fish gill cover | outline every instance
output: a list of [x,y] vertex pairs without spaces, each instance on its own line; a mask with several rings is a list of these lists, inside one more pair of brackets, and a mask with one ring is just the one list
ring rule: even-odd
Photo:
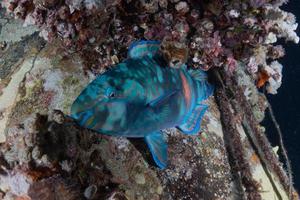
[[[298,44],[299,38],[295,32],[297,25],[294,15],[279,8],[287,1],[277,0],[260,0],[238,1],[215,0],[211,1],[123,0],[3,0],[1,4],[6,10],[6,14],[1,10],[0,41],[1,63],[0,84],[1,170],[0,193],[4,199],[24,198],[33,199],[76,199],[80,198],[95,199],[136,199],[140,198],[149,199],[269,199],[274,196],[283,199],[298,199],[297,193],[292,185],[290,174],[287,174],[264,134],[264,128],[259,124],[264,117],[264,112],[267,106],[266,97],[256,89],[261,88],[274,95],[281,84],[283,67],[278,61],[284,54],[284,47],[275,43],[281,38]],[[169,143],[170,164],[166,170],[160,171],[148,166],[149,156],[138,142],[98,135],[77,126],[60,112],[52,110],[58,109],[68,114],[71,105],[80,92],[94,77],[126,59],[129,44],[140,39],[161,41],[160,51],[168,67],[177,68],[185,64],[193,70],[198,69],[208,71],[216,87],[214,97],[207,102],[211,107],[204,117],[202,134],[194,136],[179,136],[175,130],[169,130]],[[38,26],[38,33],[47,43],[37,37],[36,31]],[[23,20],[23,29],[19,20],[13,20],[12,17]],[[55,194],[50,191],[60,191]]]

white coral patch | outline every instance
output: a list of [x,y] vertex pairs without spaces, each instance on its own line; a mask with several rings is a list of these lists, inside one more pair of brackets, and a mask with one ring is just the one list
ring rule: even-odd
[[6,176],[0,176],[1,181],[0,184],[0,189],[3,191],[9,191],[16,195],[20,196],[26,194],[28,194],[27,193],[29,189],[31,180],[29,179],[24,175],[17,172],[18,173],[14,173],[14,172],[10,174],[9,174]]
[[118,149],[123,150],[128,152],[129,150],[129,144],[130,144],[129,140],[123,137],[113,137],[112,139],[117,146]]
[[256,73],[258,71],[258,67],[257,62],[255,57],[251,57],[249,60],[248,65],[247,63],[247,68],[248,72],[250,72],[252,74]]
[[287,40],[285,41],[291,41],[295,43],[299,43],[299,38],[295,32],[298,26],[297,22],[296,24],[295,16],[291,13],[286,12],[278,8],[270,6],[266,6],[267,13],[271,13],[273,12],[277,13],[278,18],[274,20],[270,21],[273,25],[278,31],[277,37],[284,38]]
[[229,16],[233,18],[238,18],[240,16],[240,12],[239,12],[236,10],[233,9],[229,11]]
[[267,72],[270,77],[268,81],[269,84],[267,86],[267,92],[271,94],[277,94],[277,90],[278,90],[282,83],[282,70],[283,66],[277,61],[274,61],[269,65],[264,66],[264,70]]
[[61,72],[60,71],[46,70],[44,74],[43,73],[43,77],[45,81],[43,85],[46,92],[47,91],[53,91],[57,90],[57,89],[60,85],[60,81],[61,81],[63,76]]
[[85,7],[89,10],[96,9],[100,7],[100,5],[101,7],[103,3],[102,2],[104,1],[94,0],[85,0],[84,3]]
[[275,34],[272,32],[271,32],[266,36],[265,43],[267,44],[271,44],[277,42],[277,39],[276,34]]

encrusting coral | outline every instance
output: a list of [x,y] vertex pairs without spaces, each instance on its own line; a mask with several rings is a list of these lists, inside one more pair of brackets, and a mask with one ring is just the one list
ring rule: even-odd
[[[299,44],[299,38],[296,33],[297,23],[294,15],[280,9],[286,0],[268,0],[230,1],[214,0],[210,1],[150,0],[32,0],[3,0],[1,4],[11,16],[23,20],[23,26],[36,25],[39,29],[39,35],[49,43],[54,44],[65,51],[60,60],[79,54],[84,65],[86,74],[92,77],[125,59],[128,46],[134,41],[142,39],[151,40],[158,40],[162,42],[160,51],[170,67],[180,67],[184,62],[189,67],[208,71],[217,82],[215,98],[220,110],[225,142],[231,170],[236,172],[232,175],[241,185],[237,188],[239,197],[246,199],[262,199],[261,186],[247,160],[247,149],[240,128],[246,132],[246,137],[255,147],[255,152],[261,163],[279,179],[284,191],[290,195],[290,199],[298,199],[289,179],[267,140],[259,123],[264,117],[264,111],[267,105],[265,96],[256,89],[263,88],[270,94],[276,94],[282,80],[282,66],[277,60],[285,55],[284,47],[275,43],[281,39]],[[187,198],[199,198],[200,192],[207,194],[209,199],[223,198],[229,199],[228,186],[220,187],[220,191],[213,193],[202,188],[193,194],[186,194],[189,190],[197,191],[196,183],[210,185],[203,180],[181,182],[191,176],[191,168],[179,167],[173,164],[174,172],[166,171],[158,173],[168,194],[162,192],[163,189],[153,172],[138,162],[140,155],[136,153],[128,165],[121,165],[125,162],[120,156],[110,153],[122,149],[124,155],[133,155],[128,153],[134,151],[132,147],[128,151],[128,144],[118,139],[114,140],[97,136],[86,130],[81,130],[61,113],[55,111],[54,113],[31,115],[8,129],[7,140],[1,147],[0,160],[0,177],[6,180],[7,185],[1,185],[0,195],[13,198],[22,194],[27,194],[33,199],[41,198],[41,191],[60,191],[54,198],[61,198],[60,193],[66,199],[86,198],[91,199],[103,198],[113,199],[135,197],[135,193],[127,188],[136,187],[135,191],[147,191],[145,184],[152,185],[145,198],[157,199],[162,195],[165,199],[182,198],[179,194]],[[59,98],[53,82],[58,83],[63,72],[52,73],[50,69],[43,77],[42,81],[34,79],[35,73],[28,74],[26,80],[32,91],[39,90],[44,92],[39,103],[50,106],[54,98]],[[176,147],[174,138],[171,155],[187,147],[186,157],[196,159],[199,155],[193,157],[193,152],[199,147],[190,148],[190,146]],[[222,181],[228,183],[228,170],[225,166],[226,157],[219,166],[224,172]],[[135,167],[137,174],[130,172],[121,175],[120,166]],[[191,160],[189,164],[203,167],[199,161]],[[183,188],[177,189],[171,182],[175,180]],[[195,175],[210,174],[196,169]],[[71,84],[80,81],[69,78]],[[1,50],[7,48],[5,43],[1,44]],[[107,163],[121,164],[107,167]],[[72,65],[62,70],[72,70]],[[217,178],[214,183],[222,185]],[[103,149],[96,148],[101,143]],[[273,184],[274,190],[278,190],[277,186]],[[20,189],[16,184],[23,185]]]
[[[224,67],[229,75],[236,70],[238,60],[247,63],[247,71],[259,82],[258,72],[262,69],[267,72],[270,78],[268,82],[269,93],[275,93],[281,82],[281,78],[274,78],[274,73],[267,69],[272,68],[268,59],[278,59],[284,55],[283,49],[279,46],[272,46],[280,37],[298,44],[299,38],[295,32],[297,25],[293,14],[283,11],[279,8],[285,1],[251,1],[247,2],[233,1],[218,1],[220,0],[198,2],[190,1],[130,1],[112,0],[108,1],[92,0],[61,1],[49,0],[3,0],[2,5],[16,17],[24,20],[24,25],[35,24],[41,29],[40,35],[46,40],[51,41],[58,36],[67,48],[83,51],[81,56],[94,55],[92,60],[96,59],[97,65],[87,58],[86,66],[95,73],[99,73],[103,67],[107,67],[118,62],[125,57],[124,51],[132,41],[144,38],[151,40],[167,41],[176,47],[180,45],[189,50],[188,62],[189,66],[206,70],[215,67]],[[187,60],[186,51],[179,51],[180,57]],[[278,75],[282,72],[277,70]]]
[[[103,168],[95,169],[89,168],[90,164],[86,162],[86,158],[93,158],[92,162],[96,165],[103,166],[101,158],[97,156],[97,150],[93,150],[90,143],[87,147],[84,141],[78,141],[76,134],[79,134],[75,127],[70,126],[63,128],[62,123],[64,119],[62,113],[54,112],[51,116],[47,116],[37,115],[29,117],[23,127],[12,129],[8,134],[8,141],[18,140],[20,142],[12,142],[1,150],[7,162],[7,168],[3,168],[6,173],[0,175],[2,179],[8,180],[1,182],[1,188],[10,188],[11,190],[6,195],[6,200],[10,195],[12,199],[22,195],[27,194],[33,199],[77,199],[80,195],[80,188],[76,183],[80,181],[87,181],[91,184],[95,183],[98,187],[102,184],[107,185],[112,177],[108,170]],[[67,180],[59,175],[55,175],[59,170],[63,170],[67,174],[71,174],[76,171],[79,166],[83,174],[77,174]],[[94,178],[95,174],[103,176],[99,177],[100,181]],[[47,123],[48,120],[57,120],[52,122]],[[49,191],[58,191],[56,194]],[[104,195],[103,191],[97,191],[103,193],[99,195]],[[93,137],[92,133],[87,135]],[[97,170],[103,171],[100,174]],[[62,159],[62,162],[56,159]],[[80,151],[80,155],[76,152]],[[73,132],[71,134],[64,134]]]

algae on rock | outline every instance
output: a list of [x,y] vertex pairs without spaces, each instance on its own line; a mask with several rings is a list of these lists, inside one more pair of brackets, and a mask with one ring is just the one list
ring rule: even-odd
[[[241,91],[238,96],[227,101],[216,95],[208,99],[209,108],[202,125],[202,133],[194,136],[183,135],[174,129],[164,130],[168,136],[169,152],[169,164],[167,169],[159,170],[151,164],[147,151],[140,145],[141,141],[136,142],[123,138],[104,136],[80,127],[67,117],[71,104],[85,86],[94,79],[96,73],[104,70],[103,66],[111,65],[112,56],[116,60],[123,58],[126,51],[125,45],[129,45],[131,40],[144,34],[146,38],[156,37],[161,38],[172,35],[179,40],[187,37],[189,30],[184,20],[174,26],[168,26],[174,18],[167,13],[156,13],[158,9],[166,8],[164,2],[153,1],[152,4],[142,0],[138,5],[147,12],[147,16],[140,16],[141,20],[152,23],[148,15],[155,15],[155,19],[162,15],[164,25],[150,26],[140,25],[144,30],[134,27],[135,33],[126,37],[120,35],[124,30],[121,25],[121,20],[116,19],[113,24],[108,24],[114,28],[108,32],[104,26],[93,28],[104,32],[113,33],[114,41],[112,46],[112,38],[107,39],[107,44],[98,38],[88,38],[90,27],[86,30],[79,26],[78,37],[74,37],[77,49],[72,47],[66,51],[59,38],[52,37],[47,44],[38,35],[35,29],[28,28],[24,29],[17,20],[4,18],[4,12],[0,11],[0,37],[4,47],[0,49],[0,193],[0,198],[7,199],[102,199],[253,199],[253,194],[260,199],[269,199],[274,196],[280,199],[288,199],[288,194],[285,186],[278,178],[276,173],[263,165],[267,159],[262,158],[248,135],[242,116],[234,116],[236,109],[233,104],[239,105],[238,98],[247,99],[251,115],[258,122],[262,120],[266,106],[263,95],[258,93],[252,78],[246,70],[246,64],[238,63],[232,58],[226,60],[226,70],[231,71],[231,67],[236,67],[237,88]],[[193,53],[193,65],[198,65],[202,58],[208,63],[220,64],[220,37],[219,33],[213,33],[214,24],[208,19],[209,15],[198,23],[199,17],[197,10],[191,10],[188,20],[200,29],[194,30],[202,36],[209,35],[207,42],[201,38],[195,37]],[[237,132],[238,146],[243,149],[242,158],[232,159],[234,149],[226,134],[228,124],[234,125],[230,128]],[[251,181],[245,185],[244,168],[235,164],[242,160],[248,160],[249,169],[246,179],[250,177]],[[189,12],[191,7],[185,7],[185,3],[179,2],[177,7],[183,6],[174,16],[177,20]],[[78,15],[88,12],[91,18],[95,8],[92,0],[87,11],[77,10],[71,6]],[[204,45],[213,53],[213,59],[209,59],[207,54],[196,54]],[[206,8],[214,15],[220,15],[222,5],[215,7],[210,5]],[[7,30],[15,30],[17,34],[8,37]],[[224,116],[231,116],[229,123],[224,125]],[[67,38],[63,38],[64,45],[73,43]],[[232,10],[230,18],[241,14]],[[229,93],[226,89],[220,92],[225,97]],[[227,112],[220,112],[222,102]],[[85,49],[82,40],[91,46]],[[180,52],[175,52],[173,56],[182,56]],[[49,12],[50,18],[57,15]],[[109,2],[109,6],[114,5],[115,1]],[[47,34],[55,31],[46,29]],[[72,33],[63,31],[65,36]],[[60,17],[64,17],[63,9]],[[249,18],[247,23],[253,22]],[[155,30],[159,30],[155,36]],[[164,30],[166,24],[168,29]]]

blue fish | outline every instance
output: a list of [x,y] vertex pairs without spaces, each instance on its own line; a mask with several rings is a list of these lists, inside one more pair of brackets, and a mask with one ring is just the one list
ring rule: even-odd
[[127,59],[100,75],[87,86],[81,93],[74,102],[71,108],[71,117],[75,119],[81,126],[94,130],[102,134],[138,138],[143,137],[145,140],[151,152],[153,159],[160,168],[165,168],[167,164],[167,143],[161,130],[168,128],[175,127],[185,134],[194,135],[200,131],[200,124],[204,114],[208,107],[201,102],[213,94],[213,86],[207,82],[207,75],[204,71],[198,70],[188,70],[186,66],[175,68],[168,67],[159,52],[160,41],[139,41],[134,43],[130,46]]

